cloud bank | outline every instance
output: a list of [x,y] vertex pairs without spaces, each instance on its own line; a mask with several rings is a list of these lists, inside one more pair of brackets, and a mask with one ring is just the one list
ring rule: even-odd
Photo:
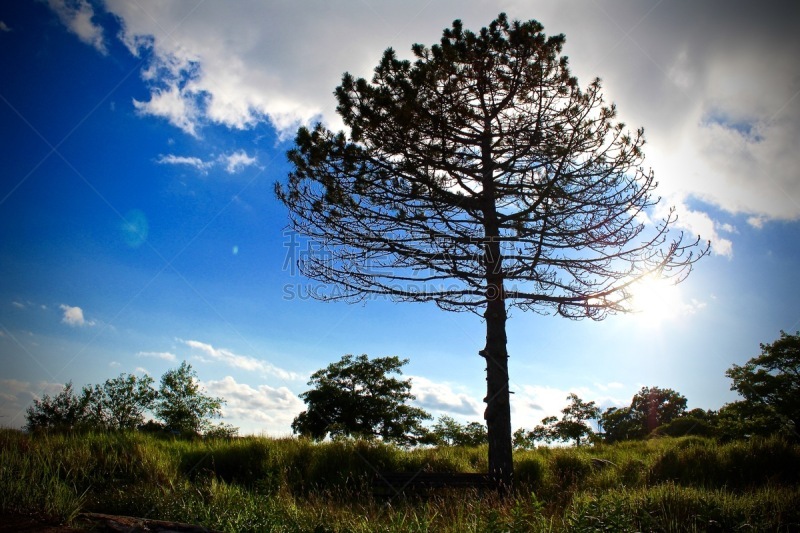
[[[800,14],[800,3],[767,6],[743,1],[688,3],[645,1],[627,5],[604,0],[530,4],[504,0],[492,4],[446,1],[434,3],[412,0],[400,5],[351,1],[312,4],[244,1],[232,6],[211,2],[189,4],[175,0],[144,4],[118,0],[107,0],[103,6],[121,22],[119,37],[131,53],[146,60],[141,75],[151,94],[131,104],[144,116],[161,118],[192,136],[200,137],[206,125],[220,125],[241,131],[268,122],[286,139],[298,125],[320,120],[335,128],[341,127],[332,93],[345,70],[367,78],[386,47],[394,47],[401,57],[408,57],[411,43],[435,44],[454,18],[461,18],[467,27],[477,30],[505,10],[511,18],[540,20],[549,34],[565,32],[567,39],[565,50],[582,85],[598,75],[603,78],[607,99],[619,105],[620,116],[631,128],[646,127],[648,164],[655,169],[666,204],[677,205],[681,227],[712,241],[717,254],[731,256],[733,238],[719,229],[723,223],[702,202],[730,215],[745,215],[745,221],[757,228],[772,220],[800,220],[800,153],[795,146],[800,133],[800,66],[793,52],[800,49],[800,33],[793,27]],[[65,26],[85,42],[104,52],[103,33],[88,2],[50,0],[50,6]],[[231,158],[224,166],[231,172],[248,163],[246,158]],[[181,162],[202,167],[202,160]]]
[[285,381],[291,381],[303,379],[303,376],[296,373],[284,370],[266,361],[249,356],[236,354],[224,348],[216,348],[209,344],[194,340],[178,340],[180,342],[212,359],[223,363],[233,368],[237,368],[251,372],[255,372],[264,377],[270,376],[278,378]]

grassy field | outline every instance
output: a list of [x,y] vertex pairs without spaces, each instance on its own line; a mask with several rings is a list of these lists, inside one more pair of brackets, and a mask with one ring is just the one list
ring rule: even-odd
[[505,499],[469,491],[443,491],[412,498],[373,498],[369,484],[376,471],[486,472],[486,449],[453,447],[407,450],[375,443],[339,442],[316,444],[305,440],[250,437],[226,440],[180,440],[139,433],[95,433],[76,435],[27,435],[16,430],[0,429],[0,506],[3,513],[35,513],[54,521],[68,522],[83,510],[194,523],[226,531],[348,532],[407,531],[480,532],[511,531],[797,531],[800,524],[800,447],[779,439],[756,440],[723,444],[699,438],[662,439],[578,448],[543,448],[515,453],[516,485],[514,494]]

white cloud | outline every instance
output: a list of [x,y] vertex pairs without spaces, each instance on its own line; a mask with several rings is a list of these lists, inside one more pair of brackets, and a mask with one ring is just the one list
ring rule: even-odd
[[[779,9],[765,9],[756,3],[676,2],[621,4],[601,0],[587,4],[578,0],[537,4],[535,14],[525,2],[503,0],[493,3],[412,0],[399,4],[349,1],[316,5],[312,13],[303,3],[242,1],[233,10],[223,3],[207,2],[196,5],[177,2],[139,3],[122,0],[107,0],[105,6],[122,22],[121,38],[132,52],[148,60],[142,76],[150,90],[149,100],[133,102],[141,114],[160,117],[196,137],[207,122],[242,130],[269,121],[283,137],[290,136],[298,124],[320,119],[335,128],[342,127],[331,93],[345,71],[368,78],[384,49],[392,45],[401,57],[408,57],[411,43],[435,44],[454,17],[462,18],[466,27],[477,31],[501,11],[520,19],[539,18],[548,34],[564,33],[573,70],[583,85],[597,75],[604,79],[607,100],[617,103],[622,118],[633,128],[643,125],[647,130],[646,165],[654,167],[662,195],[681,203],[696,198],[732,214],[743,214],[753,221],[800,218],[800,181],[795,178],[800,159],[795,140],[800,136],[800,66],[793,51],[800,48],[800,35],[793,26],[800,4],[785,4]],[[715,221],[699,212],[694,220],[685,220],[685,227],[709,230],[701,236],[714,242],[715,253],[731,256],[733,242],[716,234]],[[53,0],[54,11],[89,13],[86,0],[74,1],[72,12]],[[82,32],[91,41],[98,33]]]
[[106,46],[104,40],[102,27],[93,23],[94,11],[92,5],[86,0],[48,0],[48,5],[58,16],[61,22],[83,42],[94,47],[103,54],[107,53]]
[[267,385],[260,385],[253,387],[244,383],[238,383],[232,376],[227,376],[220,380],[201,382],[209,395],[223,397],[227,401],[223,408],[223,414],[226,419],[233,419],[234,426],[238,420],[266,425],[266,432],[275,435],[284,435],[291,432],[290,426],[292,419],[305,409],[305,405],[296,394],[285,387],[274,388]]
[[169,154],[165,155],[161,155],[157,161],[158,164],[177,165],[184,165],[192,167],[205,174],[213,165],[213,162],[204,161],[197,157],[178,156],[173,154]]
[[512,423],[514,429],[520,427],[531,429],[538,424],[547,416],[562,416],[561,410],[568,405],[567,396],[571,393],[576,393],[584,402],[593,401],[602,409],[606,407],[628,405],[631,397],[621,399],[618,395],[626,390],[623,384],[616,382],[605,384],[593,384],[600,392],[595,391],[587,387],[576,387],[568,389],[536,385],[526,385],[514,390],[515,394],[511,395]]
[[65,388],[63,384],[41,381],[34,384],[14,379],[0,379],[0,426],[8,427],[22,427],[25,422],[25,411],[34,399],[39,399],[45,394],[51,396],[58,394]]
[[266,361],[248,356],[235,354],[229,350],[222,348],[216,348],[209,344],[193,340],[178,340],[193,349],[200,351],[213,359],[224,363],[234,368],[237,368],[251,372],[257,372],[263,376],[273,376],[283,380],[298,380],[303,378],[299,374],[279,368]]
[[733,243],[730,239],[722,237],[717,230],[724,229],[719,223],[713,220],[709,214],[689,208],[686,204],[677,198],[672,198],[673,201],[661,202],[656,211],[656,218],[666,218],[669,207],[674,207],[678,218],[674,228],[681,230],[685,230],[687,243],[699,236],[702,241],[711,241],[711,253],[731,258],[733,254]]
[[95,321],[87,321],[84,317],[83,310],[79,307],[75,307],[63,304],[59,308],[63,311],[62,322],[72,327],[95,326]]
[[12,30],[4,21],[0,20],[0,31],[5,32],[11,32]]
[[483,414],[483,409],[480,403],[467,393],[454,391],[452,384],[445,382],[436,382],[421,376],[410,376],[412,383],[412,394],[417,397],[415,402],[424,409],[449,414],[468,415],[466,416]]
[[177,361],[177,356],[169,352],[146,352],[142,351],[137,353],[137,356],[142,357],[147,357],[160,359],[172,362]]
[[143,367],[136,367],[134,370],[135,374],[136,373],[147,375],[151,375],[151,373],[150,371]]
[[146,101],[133,100],[134,108],[142,115],[160,117],[167,119],[169,123],[194,137],[199,137],[198,127],[201,114],[201,110],[197,101],[187,96],[185,90],[178,87],[177,82],[173,82],[166,87],[154,89],[151,93],[150,100]]
[[256,164],[258,159],[254,156],[250,156],[243,150],[239,150],[228,154],[221,155],[213,161],[206,161],[200,158],[192,156],[181,156],[173,154],[161,155],[158,159],[156,163],[170,165],[183,165],[192,167],[203,174],[207,174],[209,170],[217,164],[221,165],[227,173],[232,174],[237,173],[248,167]]
[[[412,43],[421,39],[437,41],[442,28],[451,22],[455,13],[477,10],[473,7],[467,9],[452,1],[433,6],[420,2],[407,6],[375,5],[368,9],[358,2],[315,5],[313,12],[301,4],[241,2],[235,10],[211,3],[194,6],[169,2],[147,5],[146,9],[127,1],[109,0],[106,7],[123,22],[122,39],[134,53],[149,56],[150,64],[144,76],[151,87],[151,99],[161,105],[148,105],[148,113],[165,118],[194,136],[205,120],[240,130],[268,120],[280,133],[291,134],[298,125],[320,118],[339,126],[340,122],[335,113],[336,102],[331,93],[345,70],[368,76],[385,48],[394,44],[408,51]],[[485,24],[498,12],[495,6],[484,6],[482,19]]]
[[109,367],[113,368],[117,368],[121,366],[121,365],[122,364],[117,361],[112,361],[110,362],[109,363]]
[[594,386],[598,388],[600,391],[605,392],[615,389],[620,389],[624,387],[623,383],[617,382],[608,382],[610,383],[603,384],[599,383],[595,383]]
[[26,307],[25,304],[22,303],[18,301],[13,301],[12,304],[15,307],[20,309],[24,309]]
[[221,156],[220,157],[221,162],[225,165],[226,172],[232,174],[240,171],[249,166],[251,166],[257,163],[257,158],[249,156],[247,154],[243,149],[230,154]]

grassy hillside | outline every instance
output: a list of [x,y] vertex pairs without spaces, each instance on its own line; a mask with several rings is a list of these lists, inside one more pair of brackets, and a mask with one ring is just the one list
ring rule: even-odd
[[406,450],[380,444],[360,442],[312,443],[304,440],[251,437],[226,440],[188,441],[137,433],[94,433],[78,435],[31,435],[0,429],[0,509],[4,512],[35,513],[60,521],[68,521],[82,510],[189,522],[227,531],[367,532],[384,531],[725,531],[741,528],[790,531],[800,527],[800,447],[776,438],[723,444],[699,438],[664,439],[580,448],[542,448],[515,454],[517,483],[514,495],[506,500],[473,492],[439,492],[416,498],[375,499],[370,492],[370,481],[376,471],[403,471],[480,472],[486,470],[486,449],[461,447]]

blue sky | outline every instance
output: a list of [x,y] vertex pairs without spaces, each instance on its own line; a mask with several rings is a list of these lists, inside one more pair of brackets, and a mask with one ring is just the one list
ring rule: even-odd
[[288,171],[285,155],[297,126],[320,120],[339,128],[332,92],[345,70],[366,77],[389,45],[406,57],[413,42],[433,44],[456,17],[476,31],[504,9],[512,18],[541,20],[547,33],[565,33],[571,66],[583,85],[598,75],[627,124],[646,127],[648,164],[656,171],[664,206],[676,205],[682,229],[712,241],[714,254],[700,262],[686,283],[642,301],[643,312],[594,323],[513,311],[508,328],[514,426],[530,427],[564,407],[569,391],[606,406],[627,404],[641,386],[671,387],[687,396],[690,407],[717,408],[736,398],[723,371],[758,354],[760,344],[799,329],[800,205],[800,71],[796,59],[800,10],[790,3],[688,3],[536,2],[344,3],[237,3],[235,8],[215,3],[54,0],[5,3],[0,10],[0,278],[0,424],[19,428],[32,398],[56,392],[63,383],[99,383],[122,372],[159,375],[187,359],[209,392],[226,398],[225,419],[246,433],[287,434],[310,374],[348,353],[407,357],[419,406],[469,422],[482,419],[484,324],[474,315],[445,313],[432,305],[370,301],[365,304],[323,303],[305,297],[312,284],[292,268],[298,253],[285,229],[287,214],[272,192]]

